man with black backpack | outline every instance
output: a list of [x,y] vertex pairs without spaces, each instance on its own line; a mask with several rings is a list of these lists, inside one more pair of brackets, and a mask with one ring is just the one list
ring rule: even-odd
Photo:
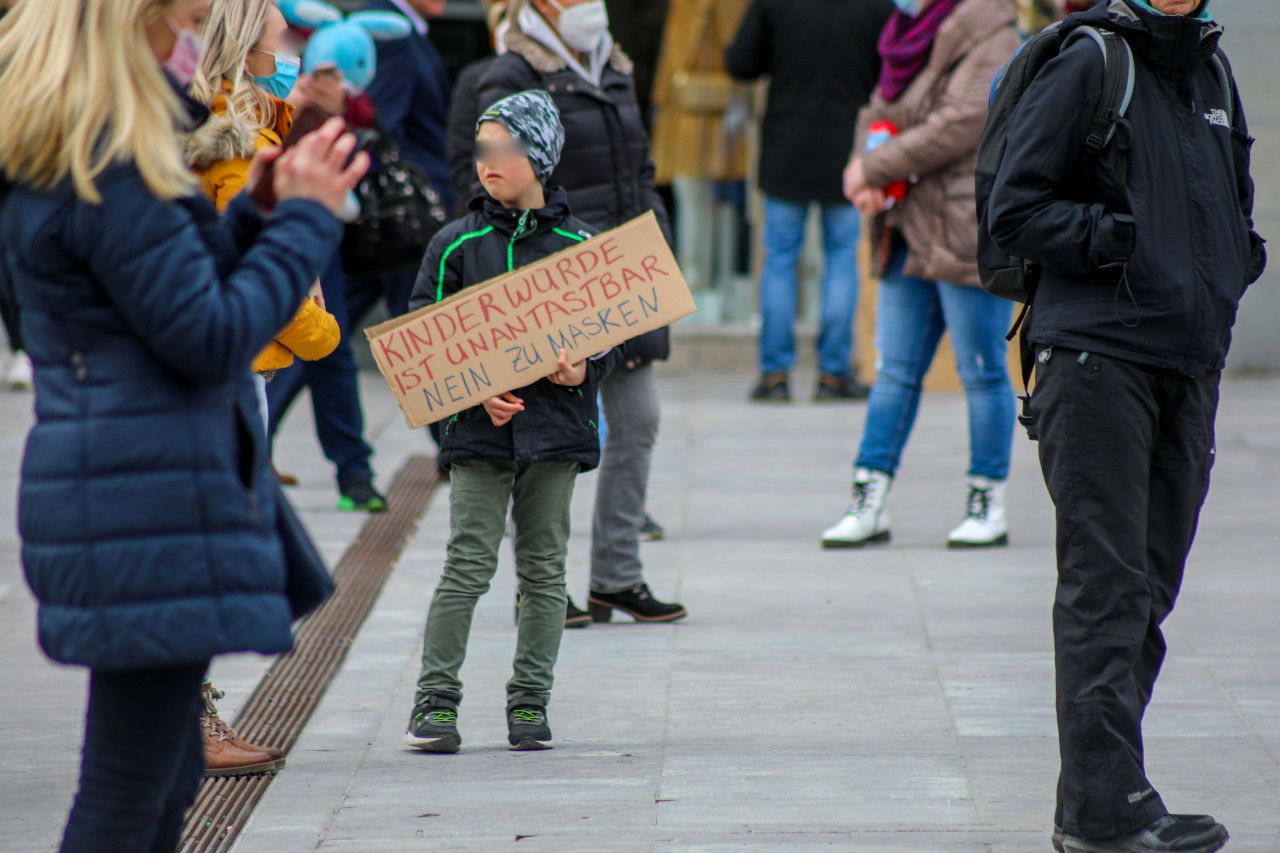
[[1061,767],[1053,841],[1056,850],[1077,853],[1220,850],[1227,830],[1206,815],[1171,815],[1145,775],[1141,723],[1166,651],[1160,625],[1173,608],[1212,468],[1218,386],[1240,297],[1266,265],[1263,242],[1253,229],[1248,132],[1241,104],[1205,0],[1106,0],[1045,35],[1058,43],[1030,42],[1023,53],[1051,45],[1055,53],[1037,68],[1015,58],[996,90],[993,117],[1016,96],[999,148],[1003,155],[979,166],[980,240],[1013,257],[984,282],[993,290],[1015,280],[1031,303],[1025,333],[1034,350],[1037,382],[1026,416],[1038,432],[1041,467],[1056,508],[1058,584],[1053,616]]

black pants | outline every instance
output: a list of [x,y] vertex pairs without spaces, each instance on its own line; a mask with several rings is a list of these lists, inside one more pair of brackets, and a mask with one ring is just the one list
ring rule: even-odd
[[79,786],[60,848],[65,853],[91,851],[119,853],[172,853],[178,845],[186,810],[193,801],[203,774],[203,738],[199,727],[200,689],[208,663],[177,668],[91,673],[87,717]]
[[1094,839],[1134,832],[1167,812],[1145,775],[1141,723],[1167,650],[1160,626],[1173,608],[1209,481],[1214,452],[1214,427],[1220,375],[1193,378],[1157,371],[1116,359],[1054,347],[1040,348],[1032,407],[1040,430],[1039,452],[1044,478],[1056,508],[1058,582],[1053,614],[1058,722],[1061,764],[1056,821],[1068,833]]

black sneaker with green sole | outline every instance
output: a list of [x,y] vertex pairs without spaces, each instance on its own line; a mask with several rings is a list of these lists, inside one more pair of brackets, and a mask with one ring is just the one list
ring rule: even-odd
[[526,751],[552,749],[554,746],[545,708],[532,705],[520,705],[508,710],[508,733],[509,749],[515,751]]
[[340,494],[338,509],[344,511],[353,511],[373,513],[386,511],[387,507],[386,498],[376,490],[371,479],[364,477],[355,477],[351,478],[340,478],[338,483]]
[[457,725],[457,702],[445,696],[436,694],[429,697],[414,708],[406,731],[402,741],[407,745],[426,752],[439,753],[458,753],[461,743]]

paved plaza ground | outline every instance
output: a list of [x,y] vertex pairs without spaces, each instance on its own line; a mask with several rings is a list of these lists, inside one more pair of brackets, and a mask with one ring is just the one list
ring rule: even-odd
[[[817,537],[845,506],[862,405],[753,406],[745,402],[748,374],[663,375],[664,418],[649,504],[670,538],[642,546],[654,593],[685,602],[692,616],[674,627],[616,623],[566,633],[550,715],[558,747],[542,754],[506,750],[502,695],[514,643],[511,554],[479,607],[466,668],[460,755],[440,756],[410,752],[399,741],[412,703],[424,613],[440,570],[447,529],[448,486],[439,491],[320,706],[241,836],[237,851],[593,851],[850,850],[880,853],[1047,851],[1056,765],[1049,609],[1054,581],[1050,508],[1030,443],[1018,435],[1011,486],[1012,545],[992,552],[950,552],[941,545],[963,510],[965,411],[961,394],[930,393],[892,495],[894,543],[862,552],[823,552]],[[1149,771],[1171,809],[1214,812],[1233,832],[1228,851],[1280,852],[1280,379],[1231,378],[1224,387],[1215,480],[1179,608],[1168,623],[1170,656],[1146,724]],[[30,395],[0,395],[0,851],[42,851],[53,847],[74,789],[86,675],[48,663],[34,646],[34,606],[21,576],[13,518],[21,444],[30,420]],[[305,405],[288,420],[276,454],[279,466],[304,478],[293,496],[329,558],[337,559],[360,529],[361,516],[337,512],[330,472],[317,451]],[[407,431],[377,376],[368,376],[364,393],[380,479],[386,484],[406,456],[427,450],[426,437]],[[594,474],[579,480],[569,566],[570,592],[583,604]],[[231,720],[269,662],[252,655],[218,661],[214,681],[227,692],[223,715]],[[146,731],[119,733],[147,749]]]

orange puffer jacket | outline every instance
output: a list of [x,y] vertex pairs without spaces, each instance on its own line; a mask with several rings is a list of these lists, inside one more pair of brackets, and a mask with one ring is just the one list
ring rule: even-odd
[[[201,188],[221,212],[245,186],[253,156],[259,150],[280,145],[292,125],[292,106],[278,99],[275,103],[276,120],[273,126],[255,131],[242,120],[227,111],[225,97],[219,96],[212,105],[213,116],[186,139],[187,160],[198,174]],[[325,357],[336,348],[340,340],[340,331],[336,318],[311,299],[306,299],[293,319],[254,360],[252,370],[261,374],[289,367],[296,357],[308,361]]]

